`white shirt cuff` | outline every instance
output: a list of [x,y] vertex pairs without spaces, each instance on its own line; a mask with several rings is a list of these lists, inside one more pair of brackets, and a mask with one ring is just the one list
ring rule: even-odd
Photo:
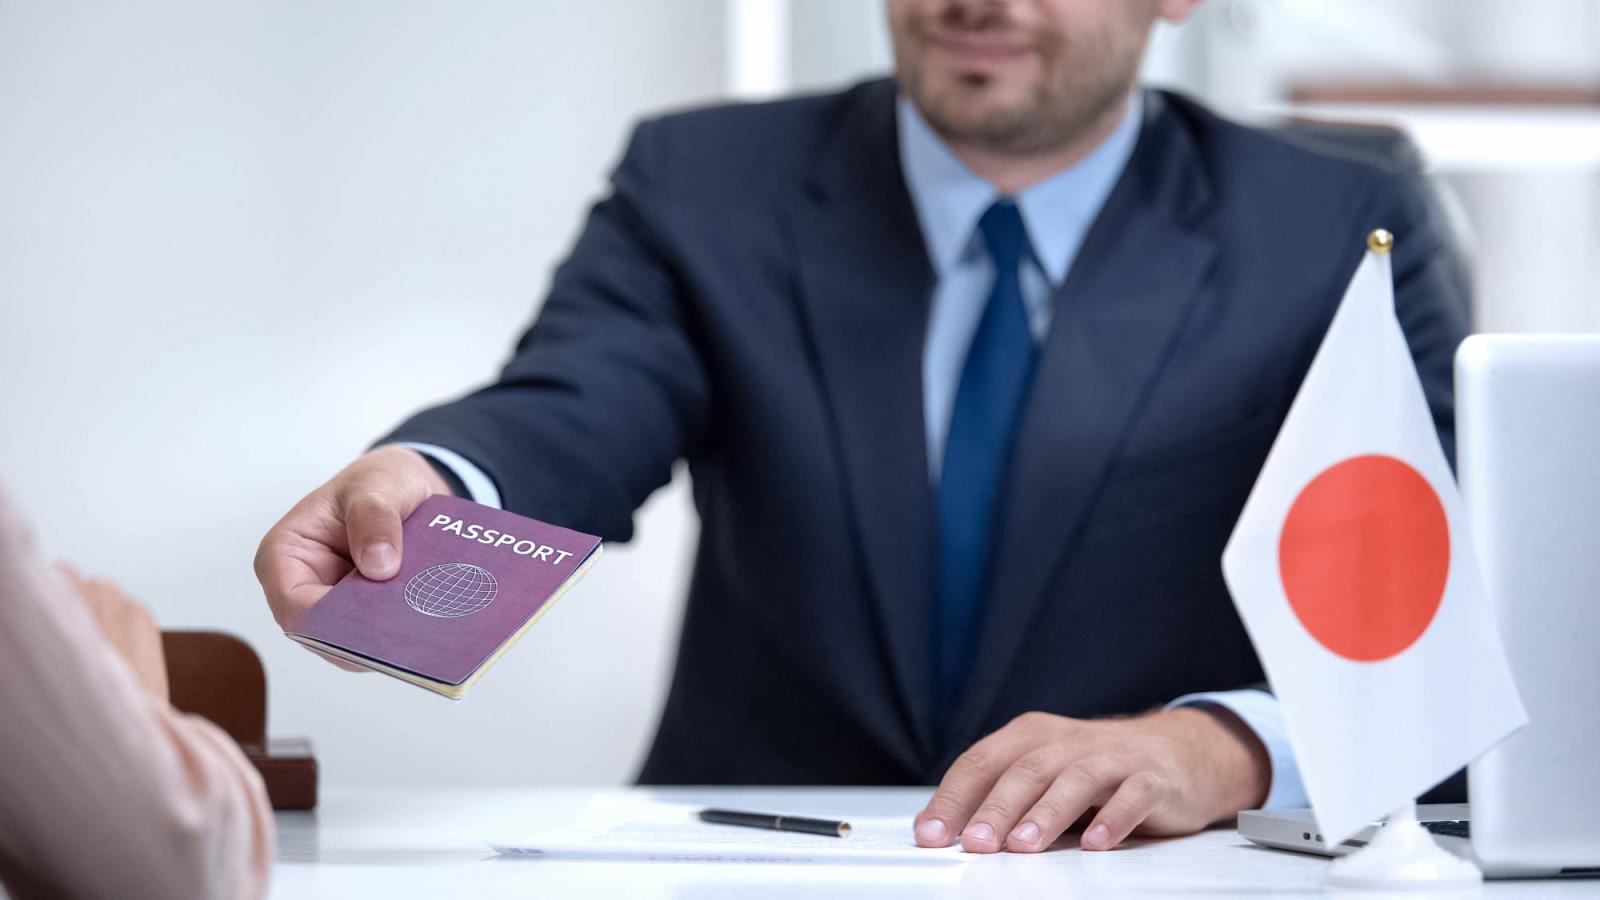
[[431,444],[411,442],[399,442],[399,446],[407,447],[429,457],[443,465],[456,475],[468,493],[470,499],[480,504],[498,509],[503,508],[500,492],[492,479],[478,466],[459,454],[447,448]]
[[1270,787],[1262,809],[1302,808],[1310,805],[1286,732],[1279,702],[1272,694],[1259,690],[1247,689],[1228,691],[1191,693],[1172,701],[1166,707],[1215,705],[1226,709],[1238,716],[1263,744],[1271,761]]

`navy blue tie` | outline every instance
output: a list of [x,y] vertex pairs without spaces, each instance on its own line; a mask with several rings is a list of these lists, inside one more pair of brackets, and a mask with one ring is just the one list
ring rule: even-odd
[[995,281],[964,363],[946,441],[938,492],[938,523],[939,531],[937,601],[934,631],[937,708],[944,719],[958,701],[973,662],[1000,517],[1005,476],[1037,356],[1020,287],[1020,266],[1031,250],[1017,206],[1003,197],[985,212],[978,227],[994,265]]

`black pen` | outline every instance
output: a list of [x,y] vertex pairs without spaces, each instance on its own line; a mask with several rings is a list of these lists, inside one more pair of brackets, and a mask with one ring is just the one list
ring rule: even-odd
[[698,812],[699,819],[708,823],[729,825],[839,837],[849,837],[852,828],[847,822],[724,809],[706,809]]

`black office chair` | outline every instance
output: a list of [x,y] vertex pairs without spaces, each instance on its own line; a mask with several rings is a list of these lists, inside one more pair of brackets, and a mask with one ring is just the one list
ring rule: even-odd
[[[1435,219],[1443,224],[1441,239],[1445,246],[1448,274],[1458,287],[1463,304],[1462,312],[1470,328],[1473,323],[1472,295],[1473,281],[1466,251],[1467,224],[1459,202],[1439,180],[1426,176],[1423,153],[1403,130],[1384,125],[1292,118],[1270,128],[1279,136],[1313,150],[1368,162],[1416,176],[1423,189],[1424,199]],[[1397,235],[1397,240],[1404,240],[1405,235]]]

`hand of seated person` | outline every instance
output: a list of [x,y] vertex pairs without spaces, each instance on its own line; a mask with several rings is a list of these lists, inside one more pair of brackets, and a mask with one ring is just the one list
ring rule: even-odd
[[101,635],[131,669],[141,687],[165,702],[170,695],[160,630],[148,609],[110,582],[86,577],[63,562],[56,567],[67,578],[94,618]]
[[45,564],[22,516],[0,490],[0,776],[0,895],[55,897],[264,897],[273,853],[272,818],[262,779],[241,750],[217,725],[175,710],[168,701],[162,638],[149,612],[113,585]]
[[914,822],[917,844],[942,848],[958,841],[968,852],[1039,852],[1079,821],[1089,820],[1080,843],[1084,850],[1109,850],[1133,833],[1168,835],[1190,833],[1263,802],[1270,779],[1270,761],[1264,748],[1244,724],[1228,711],[1184,707],[1127,718],[1082,720],[1040,712],[1025,713],[975,744],[949,768],[932,800]]

